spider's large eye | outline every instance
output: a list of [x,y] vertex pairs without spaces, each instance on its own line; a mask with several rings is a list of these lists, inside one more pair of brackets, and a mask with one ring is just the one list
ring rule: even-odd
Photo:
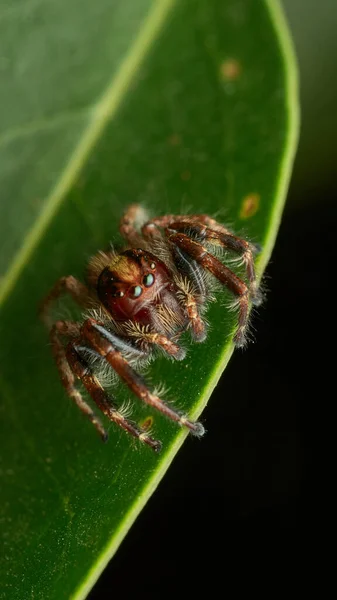
[[154,275],[150,273],[146,275],[145,275],[143,279],[143,284],[147,287],[149,287],[153,285],[154,281]]
[[142,293],[142,287],[138,285],[131,289],[130,295],[134,298],[138,298]]

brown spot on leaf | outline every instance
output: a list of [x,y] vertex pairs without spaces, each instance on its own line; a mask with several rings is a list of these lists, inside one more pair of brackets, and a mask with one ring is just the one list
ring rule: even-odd
[[220,69],[220,73],[223,80],[230,81],[235,81],[241,76],[242,68],[240,62],[235,59],[231,58],[226,60],[221,64]]
[[191,178],[191,172],[188,170],[186,170],[182,172],[180,176],[183,181],[189,181]]
[[254,215],[257,211],[259,207],[260,201],[260,195],[256,193],[253,193],[248,195],[243,199],[239,216],[240,216],[241,219],[245,219],[249,218]]
[[181,143],[181,137],[179,134],[175,133],[168,138],[168,143],[172,146],[179,146]]
[[149,416],[145,418],[140,424],[141,429],[145,432],[149,431],[151,429],[154,420],[152,416]]

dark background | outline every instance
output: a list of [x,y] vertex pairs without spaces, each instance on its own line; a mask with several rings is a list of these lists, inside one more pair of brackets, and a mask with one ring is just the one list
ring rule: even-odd
[[332,336],[334,300],[332,292],[337,224],[336,191],[337,82],[335,74],[337,7],[335,0],[287,0],[285,4],[299,60],[301,80],[302,132],[286,209],[274,252],[266,273],[267,301],[254,318],[255,342],[244,352],[236,351],[203,415],[208,434],[202,441],[188,440],[89,596],[90,600],[120,596],[130,598],[137,595],[155,598],[174,593],[199,594],[205,585],[213,598],[212,589],[230,597],[243,585],[249,594],[257,594],[256,579],[262,587],[271,579],[271,598],[282,583],[290,583],[300,563],[307,561],[307,576],[310,581],[310,563],[321,551],[314,541],[324,510],[324,491],[321,487],[317,457],[325,426],[331,418],[334,393],[326,390],[326,368]]

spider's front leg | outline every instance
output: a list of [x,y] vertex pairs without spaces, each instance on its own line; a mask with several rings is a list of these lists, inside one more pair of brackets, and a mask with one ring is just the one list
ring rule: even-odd
[[80,392],[75,386],[75,376],[81,379],[81,374],[85,371],[85,367],[81,364],[80,359],[66,349],[62,338],[71,339],[68,346],[72,347],[76,340],[80,334],[80,328],[76,323],[67,321],[57,321],[53,326],[50,332],[50,338],[52,350],[59,373],[62,384],[67,394],[75,403],[78,407],[89,419],[95,427],[104,442],[107,440],[107,434],[100,421],[94,413],[91,408],[83,398]]
[[[98,380],[92,372],[82,354],[84,349],[80,335],[80,327],[75,323],[67,321],[57,321],[52,328],[50,334],[52,349],[61,380],[67,394],[90,420],[98,432],[103,441],[107,441],[108,435],[100,421],[75,385],[75,377],[81,381],[98,407],[110,420],[141,441],[156,451],[161,449],[161,443],[155,440],[129,420],[115,407],[111,399],[106,393]],[[62,338],[71,339],[65,348]]]
[[201,436],[204,434],[204,428],[201,423],[189,420],[187,416],[181,414],[162,401],[158,396],[150,391],[142,377],[134,370],[120,352],[114,346],[108,336],[104,335],[102,326],[93,319],[88,319],[81,328],[81,332],[83,337],[97,353],[101,355],[106,360],[134,394],[147,404],[161,412],[162,414],[181,425],[187,427],[194,435]]
[[[99,381],[91,371],[89,367],[81,355],[80,339],[76,342],[70,342],[67,347],[66,352],[67,359],[72,370],[81,381],[88,392],[98,407],[109,419],[134,437],[151,447],[156,452],[160,451],[161,447],[161,443],[151,437],[143,430],[124,416],[116,407],[112,402],[111,398],[107,395]],[[107,441],[107,434],[102,427],[98,427],[96,422],[91,419],[101,435],[103,441]]]
[[249,288],[240,278],[227,267],[220,262],[216,257],[209,253],[207,249],[200,243],[190,238],[187,234],[181,233],[174,233],[169,236],[170,243],[179,247],[187,254],[204,268],[208,270],[236,296],[237,296],[239,308],[238,327],[234,337],[235,344],[239,347],[243,347],[246,342],[246,334],[249,312]]
[[51,305],[57,298],[63,294],[68,293],[78,305],[83,307],[90,305],[90,296],[88,288],[73,276],[66,276],[59,279],[55,284],[49,293],[44,299],[40,306],[39,311],[40,317],[49,330],[52,325],[53,321],[49,314],[49,310]]

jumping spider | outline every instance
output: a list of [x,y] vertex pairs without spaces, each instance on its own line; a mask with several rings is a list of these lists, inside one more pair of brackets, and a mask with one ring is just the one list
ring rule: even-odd
[[[238,324],[234,340],[239,348],[245,344],[250,301],[259,305],[261,298],[256,282],[253,256],[258,249],[249,242],[234,235],[222,225],[207,215],[167,215],[148,220],[143,209],[138,205],[130,205],[120,221],[120,232],[128,244],[121,253],[112,249],[96,254],[89,262],[87,273],[87,287],[70,275],[58,280],[41,306],[41,317],[50,329],[50,339],[53,353],[63,386],[68,394],[93,423],[103,440],[107,440],[107,434],[100,421],[75,386],[75,378],[80,379],[99,409],[112,421],[156,451],[160,451],[161,443],[153,439],[146,428],[138,426],[127,418],[124,411],[115,405],[105,391],[97,373],[97,365],[108,364],[136,396],[197,436],[203,436],[204,429],[201,423],[193,421],[161,400],[155,392],[150,390],[135,368],[153,357],[155,348],[177,361],[185,358],[185,351],[178,344],[180,336],[188,330],[196,343],[204,341],[207,334],[204,317],[216,279],[233,293],[238,311]],[[51,303],[63,293],[68,293],[86,312],[82,323],[60,319],[53,324],[48,314]],[[218,255],[220,250],[238,255],[245,268],[247,283],[242,280],[219,259],[211,253],[212,248]]]

